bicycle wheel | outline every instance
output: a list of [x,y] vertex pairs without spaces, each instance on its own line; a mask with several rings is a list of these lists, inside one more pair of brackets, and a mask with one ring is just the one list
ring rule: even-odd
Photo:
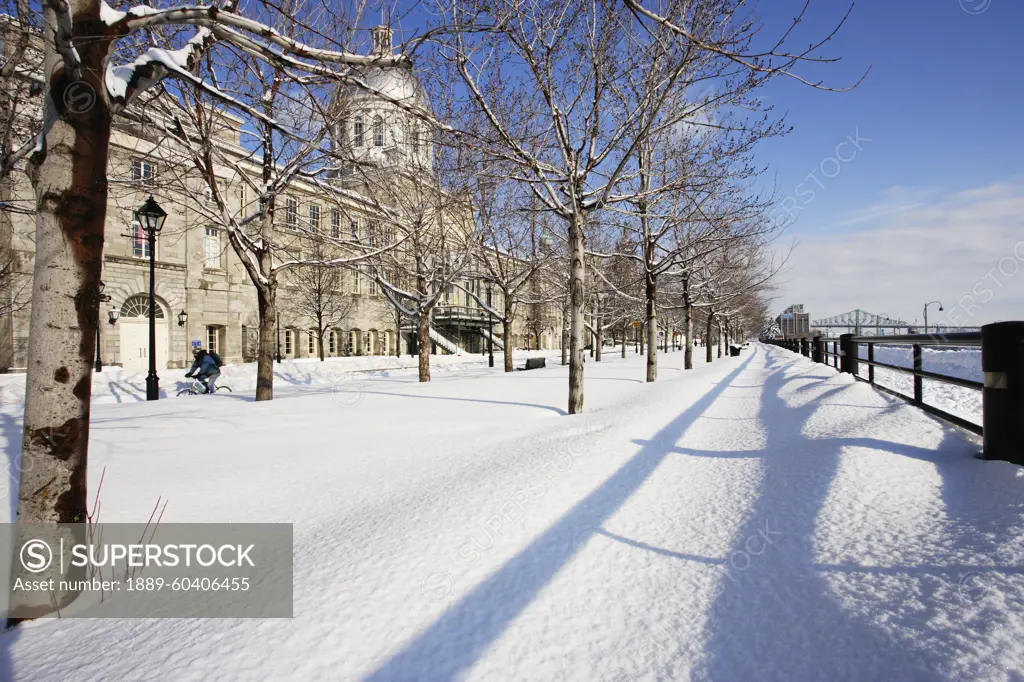
[[218,385],[216,388],[215,393],[218,392],[225,391],[229,392],[233,392],[231,388],[230,387],[225,385],[223,386]]
[[177,392],[177,396],[188,395],[195,394],[191,387],[189,387]]

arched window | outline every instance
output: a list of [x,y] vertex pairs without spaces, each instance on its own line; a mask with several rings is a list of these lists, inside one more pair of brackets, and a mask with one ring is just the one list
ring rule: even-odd
[[360,335],[358,330],[350,330],[348,338],[347,354],[351,356],[358,354],[359,346],[359,337]]
[[331,330],[328,337],[329,345],[328,351],[332,356],[337,354],[337,333],[335,330]]
[[374,145],[378,147],[384,146],[384,123],[382,117],[378,115],[373,118],[373,133]]
[[381,355],[387,355],[391,353],[391,335],[389,331],[383,331],[381,337]]
[[317,354],[317,340],[318,338],[316,329],[312,328],[308,330],[308,352],[311,357]]
[[285,333],[285,355],[290,356],[294,354],[295,346],[295,331],[292,329],[287,329]]
[[[121,316],[127,318],[149,318],[149,303],[148,296],[140,294],[128,298],[121,307]],[[157,303],[154,313],[154,318],[159,319],[164,319],[164,313],[160,305]]]
[[370,330],[364,333],[364,355],[377,355],[376,343],[377,339],[377,334],[376,330]]
[[362,147],[364,143],[364,120],[362,115],[358,115],[354,118],[353,129],[353,145],[356,147]]

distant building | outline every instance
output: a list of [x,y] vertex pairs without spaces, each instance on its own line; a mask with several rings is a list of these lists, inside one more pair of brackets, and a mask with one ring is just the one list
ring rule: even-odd
[[810,318],[809,313],[805,313],[803,304],[792,304],[787,308],[775,319],[783,337],[784,338],[798,338],[810,336]]

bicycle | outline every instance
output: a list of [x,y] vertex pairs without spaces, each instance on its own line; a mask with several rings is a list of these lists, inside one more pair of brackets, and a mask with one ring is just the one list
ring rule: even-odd
[[[187,387],[177,392],[177,396],[206,394],[206,386],[197,378],[191,376],[191,382]],[[224,391],[233,392],[229,386],[221,384],[215,384],[214,393]]]

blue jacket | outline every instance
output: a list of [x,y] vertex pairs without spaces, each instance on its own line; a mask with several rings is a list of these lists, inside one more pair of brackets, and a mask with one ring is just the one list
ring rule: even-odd
[[210,376],[219,372],[216,362],[210,354],[206,353],[202,357],[195,360],[188,374],[195,374],[198,366],[198,376]]

